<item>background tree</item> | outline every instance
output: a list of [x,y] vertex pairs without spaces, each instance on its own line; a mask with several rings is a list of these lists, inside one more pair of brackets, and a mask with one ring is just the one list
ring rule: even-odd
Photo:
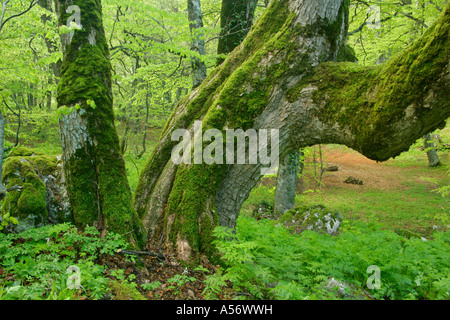
[[437,154],[437,146],[435,142],[435,135],[430,134],[432,133],[427,133],[423,139],[424,141],[424,148],[427,154],[428,162],[428,166],[431,167],[435,167],[440,165],[441,163],[439,158]]
[[300,160],[300,150],[297,150],[288,155],[282,160],[280,162],[279,167],[277,173],[277,183],[275,193],[274,212],[274,216],[278,218],[280,217],[287,211],[294,208],[295,204],[296,188],[297,179],[298,179]]
[[194,89],[200,85],[207,76],[207,68],[205,64],[200,58],[206,54],[205,49],[204,36],[202,32],[203,24],[202,12],[201,8],[201,4],[200,0],[188,0],[188,13],[190,28],[192,35],[192,46],[191,50],[197,52],[201,57],[193,57],[192,60],[193,84]]
[[[236,46],[240,44],[250,30],[253,22],[255,11],[257,6],[258,0],[222,0],[222,3],[220,19],[221,31],[219,40],[217,53],[221,55],[230,53]],[[218,64],[222,63],[224,59],[219,57]]]

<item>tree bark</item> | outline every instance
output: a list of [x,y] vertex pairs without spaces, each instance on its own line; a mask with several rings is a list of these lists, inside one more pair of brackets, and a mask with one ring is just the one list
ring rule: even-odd
[[194,120],[202,119],[203,130],[215,128],[225,133],[230,128],[279,130],[279,159],[298,149],[319,144],[341,144],[350,147],[371,159],[381,161],[397,156],[423,135],[443,125],[450,114],[449,101],[449,57],[450,3],[437,21],[419,40],[385,64],[370,68],[347,62],[326,62],[335,60],[344,46],[348,27],[348,0],[326,0],[319,4],[312,0],[290,0],[286,1],[272,1],[245,40],[196,90],[181,100],[168,122],[157,146],[141,174],[135,197],[135,208],[153,237],[160,237],[176,249],[180,258],[190,261],[200,253],[211,256],[215,253],[212,230],[218,225],[234,228],[242,204],[260,178],[264,164],[175,164],[171,159],[172,149],[179,144],[171,139],[174,130],[185,128],[194,131]]
[[65,172],[70,200],[73,210],[75,223],[82,228],[87,225],[95,225],[100,229],[114,232],[125,235],[130,242],[139,246],[145,243],[145,231],[137,217],[132,205],[132,197],[126,174],[125,165],[120,149],[119,141],[114,122],[113,101],[111,86],[111,68],[108,48],[103,27],[101,0],[61,0],[55,2],[60,25],[65,25],[70,21],[77,23],[80,29],[61,35],[64,55],[64,59],[61,69],[61,78],[59,83],[57,99],[60,110],[70,110],[63,113],[59,120]]
[[3,177],[3,165],[5,149],[4,146],[4,137],[6,121],[0,109],[0,201],[4,199],[6,197],[7,191],[2,181]]
[[431,133],[427,133],[424,138],[424,147],[426,151],[428,159],[428,166],[431,167],[435,167],[441,165],[440,160],[437,154],[436,144],[435,144],[433,135]]
[[287,211],[294,208],[295,204],[296,186],[297,179],[297,175],[299,164],[300,151],[296,150],[290,154],[285,157],[280,163],[278,170],[277,177],[277,182],[275,195],[274,214],[275,218],[279,218]]
[[[191,50],[198,53],[199,55],[204,56],[206,52],[205,49],[205,45],[204,36],[201,31],[203,27],[203,20],[202,13],[201,4],[200,0],[188,0],[188,16],[192,38],[192,43]],[[196,57],[192,57],[192,67],[193,89],[197,88],[203,81],[207,75],[207,69],[205,64],[200,58]]]

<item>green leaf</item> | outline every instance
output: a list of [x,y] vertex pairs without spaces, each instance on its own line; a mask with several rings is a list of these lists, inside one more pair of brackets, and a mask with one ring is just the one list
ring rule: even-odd
[[86,101],[88,105],[89,106],[93,109],[96,109],[97,107],[95,101],[89,99],[89,100]]

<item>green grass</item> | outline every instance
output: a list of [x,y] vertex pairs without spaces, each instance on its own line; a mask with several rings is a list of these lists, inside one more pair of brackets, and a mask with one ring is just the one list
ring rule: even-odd
[[[340,211],[346,220],[353,221],[359,221],[384,224],[387,228],[396,229],[406,229],[428,236],[433,232],[433,226],[444,227],[440,221],[433,217],[444,210],[449,210],[449,205],[443,197],[433,191],[427,183],[421,184],[405,182],[405,188],[386,191],[375,189],[370,189],[364,192],[359,190],[342,187],[338,187],[322,192],[307,193],[296,197],[296,205],[307,204],[305,205],[321,204]],[[260,186],[253,190],[243,206],[242,213],[250,213],[257,208],[259,204],[266,202],[273,206],[274,200],[274,188],[269,186]]]
[[432,193],[426,185],[417,184],[403,190],[395,190],[383,191],[374,189],[363,192],[356,190],[340,188],[336,188],[326,194],[316,194],[297,197],[298,204],[305,202],[309,204],[320,203],[338,210],[343,214],[345,219],[384,224],[387,228],[396,229],[401,228],[428,235],[433,231],[433,226],[444,227],[433,217],[439,212],[449,206],[442,197],[436,193]]
[[[406,153],[386,163],[386,170],[392,167],[398,169],[397,178],[398,188],[377,189],[366,186],[359,188],[351,188],[346,185],[329,187],[313,190],[308,190],[302,194],[298,194],[296,198],[296,206],[322,204],[330,208],[340,211],[345,220],[380,224],[389,229],[398,231],[403,230],[428,237],[438,228],[442,230],[447,230],[448,221],[442,221],[442,215],[450,217],[450,201],[437,193],[436,189],[450,184],[450,176],[448,172],[450,165],[448,154],[440,153],[440,158],[443,165],[436,168],[428,168],[426,154],[418,149],[420,141]],[[274,202],[276,178],[271,183],[254,188],[242,207],[242,213],[251,213],[262,203],[269,203],[273,208]],[[307,169],[311,172],[311,163]],[[343,147],[341,152],[347,152]]]

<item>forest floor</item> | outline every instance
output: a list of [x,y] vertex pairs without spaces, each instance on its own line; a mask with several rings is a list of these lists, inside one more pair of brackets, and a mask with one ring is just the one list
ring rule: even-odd
[[[384,190],[387,191],[392,190],[405,189],[405,179],[411,182],[425,184],[432,190],[433,186],[422,178],[425,176],[438,179],[442,177],[442,170],[436,170],[426,167],[426,160],[423,156],[416,160],[414,164],[399,166],[396,165],[395,159],[382,163],[371,160],[352,150],[348,149],[344,150],[340,149],[335,150],[331,149],[324,160],[331,165],[337,165],[339,170],[335,172],[329,172],[324,176],[323,183],[325,190],[331,190],[342,187],[350,189],[358,190],[362,192],[372,189]],[[349,177],[353,177],[359,180],[363,181],[363,186],[352,184],[342,184]],[[443,154],[440,159],[444,163],[448,163],[448,154]]]
[[[297,188],[296,205],[307,204],[321,204],[341,212],[345,220],[381,224],[399,233],[406,231],[429,239],[436,228],[448,230],[448,226],[444,226],[436,218],[436,214],[450,211],[449,203],[439,194],[435,192],[438,187],[450,184],[447,172],[450,165],[449,153],[439,153],[443,166],[436,168],[428,168],[425,152],[416,149],[406,153],[395,159],[382,163],[370,160],[356,152],[344,147],[331,145],[322,147],[322,160],[320,162],[317,148],[314,158],[310,152],[307,156],[303,177],[299,181]],[[96,263],[107,266],[109,270],[123,269],[125,277],[134,274],[136,286],[142,299],[157,300],[202,300],[207,299],[204,293],[209,275],[215,274],[218,268],[206,259],[201,259],[199,268],[188,267],[169,249],[156,243],[150,242],[143,250],[164,255],[164,259],[142,255],[135,257],[134,262],[119,253],[115,255],[104,257]],[[143,147],[136,141],[131,140],[125,158],[130,185],[133,190],[139,178],[139,174],[157,141],[159,130],[152,130],[149,135],[146,155],[140,158],[135,157]],[[241,214],[253,213],[263,202],[269,202],[273,206],[276,176],[265,176],[244,203]],[[119,300],[137,299],[126,287],[115,288],[114,299]],[[231,299],[239,294],[226,286],[216,297],[220,300]],[[322,178],[318,177],[321,167],[338,166],[338,171],[325,172]],[[39,147],[50,154],[60,150],[52,144]],[[344,183],[349,176],[362,181],[362,185]],[[142,289],[144,284],[154,284],[154,290]]]
[[[144,255],[140,256],[133,262],[121,255],[108,256],[97,263],[107,266],[109,270],[121,269],[125,270],[124,275],[127,277],[133,274],[135,278],[134,282],[139,285],[137,288],[141,295],[141,300],[206,300],[203,292],[205,288],[205,280],[207,275],[215,273],[217,267],[213,265],[205,258],[201,259],[199,266],[193,269],[185,266],[183,262],[177,258],[175,253],[167,247],[163,247],[150,241],[145,248],[146,252],[157,253],[163,256],[163,259]],[[137,300],[136,296],[132,295],[130,291],[123,287],[113,289],[114,300]],[[144,290],[142,284],[155,284],[155,289],[151,290]],[[226,300],[226,295],[219,295],[220,300]]]
[[[324,173],[320,187],[313,192],[303,192],[315,187],[314,171],[318,172],[318,167],[310,164],[305,168],[303,180],[298,187],[297,205],[304,202],[312,204],[322,203],[343,213],[345,219],[382,223],[398,232],[408,231],[421,236],[430,236],[439,223],[433,216],[433,212],[443,209],[448,210],[448,204],[443,201],[441,196],[433,192],[437,186],[448,182],[448,176],[444,173],[450,161],[447,154],[441,154],[441,160],[445,165],[439,168],[427,168],[426,156],[421,155],[380,163],[368,159],[349,149],[336,146],[323,147],[322,162],[325,166],[338,166],[338,171]],[[205,279],[208,274],[214,274],[217,268],[206,259],[201,260],[202,270],[190,269],[177,259],[175,254],[168,249],[150,242],[145,250],[164,254],[166,260],[160,261],[153,257],[140,257],[140,263],[131,263],[118,256],[103,262],[109,266],[125,269],[127,273],[134,273],[138,284],[149,283],[160,283],[159,287],[152,291],[140,290],[145,298],[158,300],[189,299],[200,300],[204,299]],[[261,199],[272,201],[276,179],[272,177],[265,177],[252,193],[243,208],[243,213],[254,210]],[[349,176],[364,181],[362,185],[349,184],[344,182]],[[230,289],[218,297],[226,300],[237,295]],[[257,195],[261,192],[273,190],[267,194]]]

